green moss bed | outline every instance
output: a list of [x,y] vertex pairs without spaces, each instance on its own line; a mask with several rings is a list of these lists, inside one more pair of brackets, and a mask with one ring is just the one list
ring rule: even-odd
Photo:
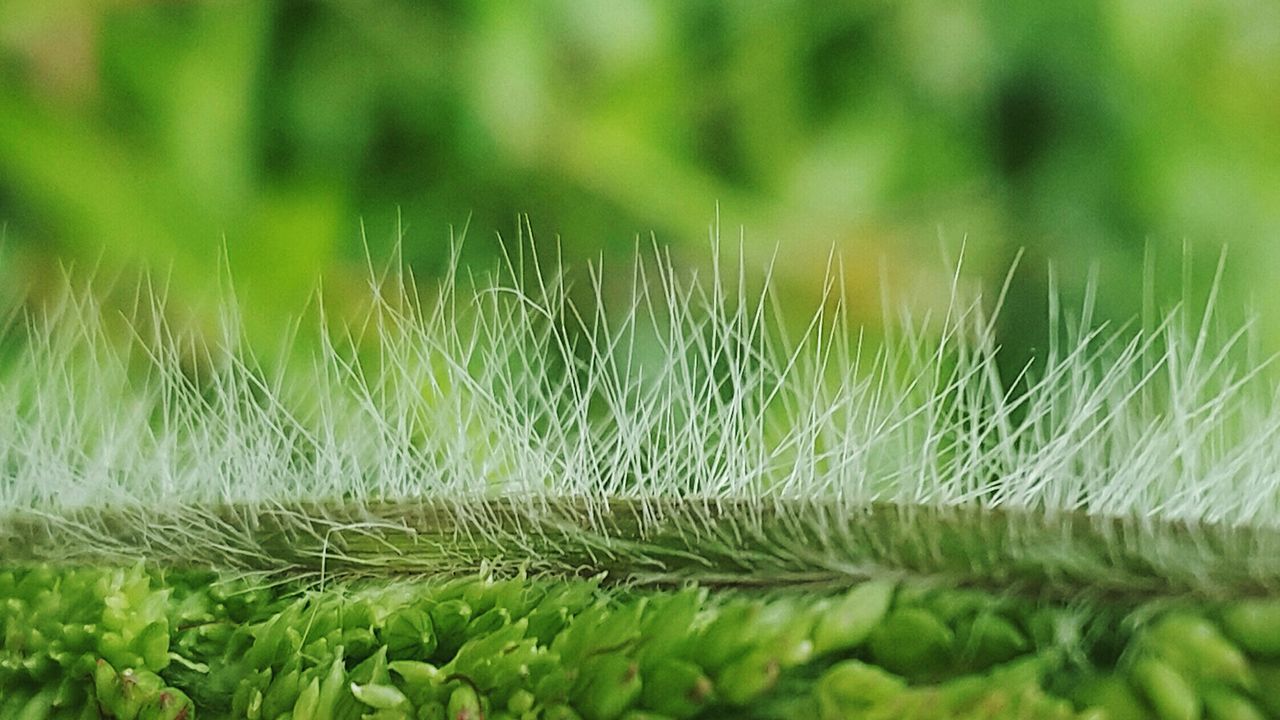
[[488,576],[318,583],[273,582],[187,570],[39,565],[0,571],[0,616],[4,631],[0,662],[0,718],[332,720],[481,720],[659,720],[665,718],[837,719],[842,718],[1140,718],[1225,720],[1280,717],[1280,601],[1261,599],[1231,601],[1054,599],[878,578],[840,589],[746,590],[689,585],[663,588],[610,587],[595,579],[560,580]]

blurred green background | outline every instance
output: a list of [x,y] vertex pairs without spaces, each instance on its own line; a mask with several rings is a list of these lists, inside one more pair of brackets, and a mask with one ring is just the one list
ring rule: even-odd
[[[468,228],[467,260],[498,255],[497,235],[514,239],[522,213],[545,248],[558,240],[566,260],[620,266],[654,237],[683,265],[706,266],[712,223],[754,269],[772,261],[779,290],[806,303],[819,297],[831,247],[842,252],[854,313],[873,323],[879,318],[879,275],[946,298],[945,257],[967,240],[966,277],[997,287],[1019,248],[1028,253],[1002,326],[1003,343],[1020,352],[1043,337],[1047,262],[1056,264],[1067,301],[1080,297],[1091,267],[1098,268],[1101,317],[1123,319],[1138,313],[1148,249],[1158,260],[1153,282],[1162,298],[1182,296],[1184,253],[1194,259],[1190,293],[1204,294],[1223,244],[1231,246],[1225,289],[1233,302],[1267,308],[1280,294],[1280,4],[1265,0],[1068,0],[1061,2],[774,2],[767,0],[467,2],[161,2],[142,0],[0,0],[0,200],[6,293],[38,292],[58,266],[146,267],[168,273],[172,295],[197,297],[215,283],[221,250],[264,338],[304,302],[322,276],[329,298],[362,293],[366,252],[384,259],[402,234],[404,260],[423,279],[446,267],[451,229]],[[1280,349],[1280,313],[1264,313],[1264,338]]]

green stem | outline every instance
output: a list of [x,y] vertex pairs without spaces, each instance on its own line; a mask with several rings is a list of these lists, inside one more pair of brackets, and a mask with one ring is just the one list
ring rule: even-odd
[[1213,597],[1236,597],[1280,592],[1280,531],[1215,525],[968,507],[924,508],[886,504],[854,505],[832,501],[669,499],[532,498],[235,504],[170,508],[118,507],[54,513],[27,510],[0,519],[0,550],[10,562],[126,562],[144,559],[161,564],[312,576],[427,574],[454,575],[482,569],[566,576],[606,574],[609,582],[665,584],[696,580],[702,583],[769,587],[802,584],[842,584],[854,579],[891,574],[933,577],[950,584],[1017,589],[1060,596],[1093,595],[1154,596],[1187,593]]

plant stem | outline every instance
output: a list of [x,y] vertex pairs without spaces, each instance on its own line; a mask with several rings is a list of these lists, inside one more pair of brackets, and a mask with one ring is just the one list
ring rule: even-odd
[[1059,596],[1100,595],[1141,597],[1188,594],[1220,598],[1265,594],[1280,591],[1280,531],[1266,529],[976,507],[923,508],[888,504],[856,505],[834,501],[621,498],[610,500],[536,497],[453,500],[421,499],[359,503],[343,501],[182,506],[166,510],[142,507],[89,508],[56,514],[32,510],[11,513],[0,522],[0,548],[8,562],[134,562],[141,559],[178,567],[207,567],[287,575],[344,576],[417,574],[456,575],[483,569],[563,576],[605,575],[610,583],[668,584],[694,580],[708,584],[770,587],[803,584],[842,584],[868,577],[897,574],[932,577],[949,584],[1003,588]]

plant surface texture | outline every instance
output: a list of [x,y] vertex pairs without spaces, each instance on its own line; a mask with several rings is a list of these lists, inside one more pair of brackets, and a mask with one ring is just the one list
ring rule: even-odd
[[835,282],[828,302],[805,322],[793,322],[773,295],[719,265],[701,279],[679,276],[664,259],[637,262],[630,278],[578,282],[519,253],[494,274],[451,275],[437,288],[419,289],[399,272],[373,273],[367,308],[339,317],[325,312],[269,360],[247,350],[230,303],[219,328],[183,329],[159,292],[145,288],[108,313],[97,288],[64,291],[43,307],[9,316],[0,349],[0,718],[343,720],[1006,718],[1280,719],[1280,423],[1276,386],[1249,356],[1248,331],[1222,330],[1212,311],[1177,310],[1127,329],[1094,328],[1088,302],[1073,313],[1057,308],[1042,356],[1012,379],[1000,370],[993,316],[1001,301],[966,296],[958,281],[944,312],[904,317],[882,338],[849,326]]

